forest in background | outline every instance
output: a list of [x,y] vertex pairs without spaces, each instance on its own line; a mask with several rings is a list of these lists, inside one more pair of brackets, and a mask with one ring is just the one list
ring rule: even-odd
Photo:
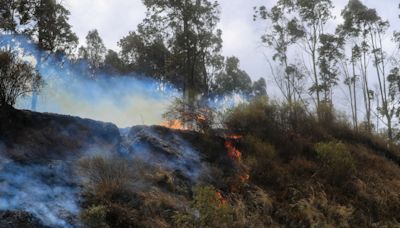
[[[395,142],[399,137],[398,127],[399,105],[399,66],[398,53],[400,38],[399,33],[390,28],[390,23],[375,11],[358,0],[351,0],[341,12],[341,24],[335,24],[333,15],[334,3],[330,0],[304,1],[293,1],[279,0],[273,7],[259,6],[254,7],[254,22],[265,24],[265,33],[260,35],[260,42],[266,46],[266,51],[271,53],[272,59],[265,61],[271,71],[269,76],[275,84],[269,86],[278,88],[285,103],[292,104],[299,103],[312,112],[316,112],[321,105],[335,109],[333,97],[339,87],[345,91],[345,96],[351,106],[345,110],[355,130],[361,129],[386,135],[389,142]],[[94,80],[99,72],[108,72],[117,75],[134,74],[152,78],[162,83],[170,83],[183,92],[184,98],[192,109],[198,109],[207,99],[238,94],[248,98],[266,95],[266,80],[262,78],[253,82],[248,74],[240,68],[240,60],[235,56],[225,57],[221,52],[223,42],[218,24],[220,19],[219,3],[205,0],[193,1],[142,1],[147,10],[146,16],[136,29],[130,32],[118,42],[119,52],[107,49],[96,29],[89,31],[83,44],[78,47],[79,41],[69,22],[70,12],[59,2],[52,0],[3,0],[0,9],[1,20],[0,29],[3,34],[24,34],[49,54],[66,56],[77,64],[89,63],[90,67],[88,72],[82,72]],[[396,50],[386,50],[388,39],[389,35]],[[37,97],[33,90],[32,109],[35,110]],[[46,58],[45,54],[38,57],[37,67]]]
[[[78,209],[69,215],[63,207],[61,215],[54,212],[58,224],[77,224],[89,227],[382,227],[398,227],[400,219],[400,156],[398,144],[398,132],[400,73],[396,54],[400,44],[399,33],[394,32],[392,41],[397,50],[384,50],[384,35],[390,31],[388,22],[358,0],[350,0],[342,12],[343,24],[331,29],[333,0],[279,0],[274,7],[257,6],[253,9],[255,22],[264,24],[266,29],[260,40],[274,54],[270,62],[271,76],[282,93],[283,102],[267,98],[265,79],[253,82],[247,73],[240,69],[238,58],[221,56],[222,39],[218,24],[220,14],[218,3],[205,0],[142,0],[147,9],[146,17],[137,29],[119,41],[120,52],[107,50],[97,30],[89,31],[85,44],[78,48],[78,40],[68,21],[69,12],[61,3],[54,0],[0,0],[0,27],[2,35],[24,34],[43,51],[39,53],[35,67],[6,45],[0,53],[0,134],[2,155],[12,160],[6,170],[12,174],[24,171],[23,177],[44,189],[48,187],[41,178],[59,183],[79,196]],[[76,65],[89,63],[90,67],[83,74],[90,80],[96,81],[102,72],[110,72],[114,75],[142,75],[163,83],[171,83],[184,94],[164,113],[167,119],[182,121],[188,127],[137,126],[127,129],[118,129],[115,125],[74,117],[12,109],[21,95],[32,95],[32,109],[35,110],[36,100],[44,81],[37,69],[49,56],[58,57],[61,66],[65,56]],[[215,114],[207,105],[207,100],[239,93],[249,100],[223,113],[220,120],[215,119]],[[347,116],[335,110],[335,88],[345,85],[352,105]],[[52,172],[59,166],[64,167],[80,180],[76,183],[64,176],[70,174],[62,169]],[[7,177],[11,181],[18,187],[18,180]],[[16,190],[11,188],[6,192],[11,196]],[[39,218],[48,215],[34,211]],[[300,62],[296,53],[305,56]],[[88,145],[92,156],[86,156]],[[371,86],[375,81],[378,85],[377,89]]]

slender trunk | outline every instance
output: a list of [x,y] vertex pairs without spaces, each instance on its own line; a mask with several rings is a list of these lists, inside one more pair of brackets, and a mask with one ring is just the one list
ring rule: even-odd
[[[31,105],[31,109],[32,111],[36,111],[37,110],[38,92],[36,88],[33,88],[32,95]],[[37,65],[36,69],[39,71],[40,71],[42,63],[42,58],[43,56],[39,49],[39,54],[37,58]],[[35,82],[35,78],[32,78],[32,86]]]
[[288,65],[286,57],[284,60],[285,74],[285,78],[287,90],[287,99],[289,104],[292,104],[292,98],[293,94],[292,93],[291,76],[287,73]]
[[354,108],[354,112],[355,128],[357,132],[358,130],[358,116],[357,105],[356,88],[356,83],[357,79],[356,76],[355,65],[354,61],[352,61],[352,65],[353,77],[351,81],[351,82],[353,86],[353,94]]
[[319,84],[317,68],[316,52],[317,38],[316,29],[314,29],[313,47],[312,48],[311,52],[312,56],[313,72],[315,83],[316,88],[317,102],[317,106],[321,105],[320,104],[320,97]]
[[362,73],[363,75],[364,99],[366,112],[366,116],[368,127],[368,131],[370,131],[371,125],[371,102],[370,91],[368,82],[367,71],[367,55],[366,51],[363,51],[363,54],[361,62]]

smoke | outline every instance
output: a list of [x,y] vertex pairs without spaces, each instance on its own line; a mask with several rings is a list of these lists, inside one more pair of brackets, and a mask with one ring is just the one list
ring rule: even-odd
[[15,163],[1,156],[0,169],[0,210],[18,210],[30,212],[36,217],[40,219],[44,224],[53,227],[72,227],[71,223],[76,223],[72,220],[76,219],[79,213],[79,208],[77,200],[79,195],[79,190],[71,178],[70,171],[66,164],[62,162],[54,162],[45,165],[39,164],[24,165]]
[[[0,46],[4,47],[8,46],[17,51],[28,61],[34,64],[44,79],[45,85],[40,93],[37,107],[37,111],[42,112],[48,112],[78,116],[106,122],[111,122],[120,127],[126,127],[141,124],[158,124],[162,122],[162,115],[175,96],[179,96],[179,92],[172,86],[158,82],[140,75],[119,75],[102,72],[95,75],[94,78],[89,78],[88,73],[91,69],[87,63],[82,61],[76,63],[71,61],[64,56],[49,54],[38,49],[30,40],[23,36],[17,35],[0,35]],[[28,109],[31,107],[31,97],[18,100],[17,108]],[[38,56],[45,56],[42,61],[38,65]]]
[[197,182],[200,176],[207,174],[207,168],[202,162],[198,151],[193,148],[190,144],[177,134],[173,132],[163,132],[151,127],[134,127],[129,134],[125,138],[125,149],[121,153],[134,159],[138,159],[152,166],[161,167],[168,170],[177,171],[184,175],[193,182]]

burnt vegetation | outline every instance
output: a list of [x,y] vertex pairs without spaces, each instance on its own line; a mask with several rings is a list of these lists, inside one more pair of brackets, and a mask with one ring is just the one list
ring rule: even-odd
[[[321,226],[345,226],[358,227],[381,226],[398,226],[400,169],[398,161],[390,158],[399,158],[399,148],[395,146],[388,147],[384,137],[364,131],[355,131],[331,109],[323,109],[323,116],[329,118],[322,121],[299,106],[290,107],[274,103],[264,97],[238,107],[226,114],[224,124],[224,134],[217,130],[200,133],[156,127],[154,130],[163,134],[173,133],[179,135],[192,144],[200,153],[201,158],[208,166],[208,174],[193,182],[175,171],[142,165],[140,159],[135,162],[127,160],[96,158],[81,161],[80,165],[82,174],[87,177],[84,209],[81,215],[82,220],[90,227],[217,227],[255,227],[278,226],[300,227]],[[233,140],[233,145],[240,153],[239,157],[231,157],[225,144],[227,140]],[[139,182],[150,185],[138,187]]]
[[[221,54],[222,32],[218,27],[220,13],[218,3],[205,0],[192,1],[142,0],[147,12],[143,23],[119,41],[120,53],[107,49],[96,29],[89,31],[85,44],[76,51],[78,40],[68,23],[69,11],[56,0],[0,1],[0,145],[0,227],[159,227],[400,227],[400,137],[398,128],[400,83],[398,55],[389,56],[384,50],[382,38],[389,28],[389,22],[381,18],[375,9],[370,9],[358,0],[350,0],[342,12],[343,22],[330,34],[324,34],[333,17],[333,2],[329,0],[279,0],[273,8],[255,7],[255,19],[270,24],[261,41],[272,51],[271,73],[283,99],[273,101],[267,95],[265,78],[255,81],[243,70],[237,57],[226,57]],[[43,85],[43,80],[38,71],[49,55],[66,59],[52,63],[72,67],[88,64],[82,75],[93,82],[100,73],[116,78],[122,75],[145,75],[165,85],[173,85],[182,95],[164,113],[167,123],[160,126],[136,126],[122,130],[113,124],[76,117],[14,109],[19,97],[32,96],[32,110],[36,107],[37,94]],[[22,52],[12,51],[5,35],[3,46],[1,36],[9,33],[25,35],[40,50],[35,58],[38,68]],[[210,107],[209,102],[238,94],[245,98],[240,104],[223,111]],[[346,87],[350,105],[349,113],[338,112],[334,97],[340,82]],[[299,45],[311,64],[303,64],[293,57]],[[33,184],[32,197],[27,197],[25,183]],[[44,187],[59,194],[40,194]],[[399,33],[394,33],[393,42],[400,43]],[[379,84],[374,91],[371,84],[374,80]],[[24,173],[14,179],[15,172],[20,171]],[[16,193],[25,193],[22,200]]]

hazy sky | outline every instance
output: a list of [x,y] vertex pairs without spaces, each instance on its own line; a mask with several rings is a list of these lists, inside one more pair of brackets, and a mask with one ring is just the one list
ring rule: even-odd
[[[268,50],[261,46],[260,37],[265,27],[261,22],[255,23],[252,18],[254,6],[265,5],[272,5],[276,0],[220,0],[221,18],[220,27],[223,31],[224,46],[223,53],[228,56],[234,55],[240,58],[242,68],[246,70],[254,80],[263,76],[269,81],[269,68],[266,63],[264,54],[268,54]],[[99,32],[108,48],[118,49],[117,42],[130,31],[135,30],[137,24],[141,22],[145,14],[145,8],[140,0],[64,0],[65,5],[71,12],[71,22],[74,30],[83,42],[88,31],[95,28],[99,30]],[[394,30],[399,30],[400,21],[398,17],[399,12],[398,8],[399,0],[364,0],[364,3],[371,8],[376,8],[382,17],[390,20]],[[337,16],[336,21],[340,21],[340,12],[343,8],[347,0],[332,0],[336,7],[334,12]]]

